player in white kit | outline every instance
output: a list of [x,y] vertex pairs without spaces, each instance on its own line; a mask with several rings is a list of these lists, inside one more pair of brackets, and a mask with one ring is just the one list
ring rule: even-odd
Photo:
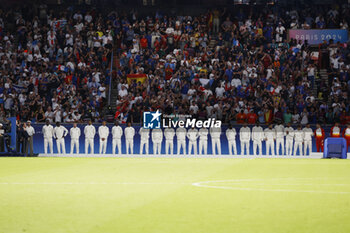
[[[264,135],[266,142],[266,155],[270,155],[272,154],[274,157],[275,153],[274,142],[276,138],[276,132],[274,128],[273,130],[273,126],[274,125],[270,124],[269,127],[264,130]],[[270,150],[271,152],[271,154],[270,154]]]
[[129,154],[129,150],[130,148],[130,153],[133,154],[134,142],[135,130],[132,126],[131,122],[128,122],[128,126],[126,127],[124,131],[125,135],[126,145],[126,153]]
[[161,146],[163,138],[163,134],[162,129],[158,128],[159,129],[153,129],[152,132],[153,151],[153,154],[161,154]]
[[264,132],[263,128],[258,124],[260,123],[256,123],[256,127],[255,125],[252,129],[252,133],[253,149],[253,154],[256,155],[257,155],[257,149],[258,147],[259,154],[262,155],[262,142],[264,139]]
[[226,135],[228,142],[228,147],[230,156],[231,155],[237,155],[236,139],[236,135],[237,133],[235,129],[235,128],[232,127],[232,125],[229,125],[228,129],[226,131]]
[[221,155],[221,143],[220,139],[221,133],[221,128],[219,127],[211,127],[210,130],[211,139],[212,143],[212,154],[215,155],[216,153],[216,147],[219,155]]
[[53,143],[54,129],[52,125],[50,125],[50,121],[48,120],[46,120],[46,124],[43,126],[42,131],[44,138],[44,153],[47,154],[48,152],[47,148],[49,147],[50,149],[51,154],[53,154]]
[[79,155],[79,140],[81,133],[81,132],[80,128],[77,127],[77,123],[74,123],[72,128],[70,129],[71,145],[70,153],[73,154],[74,152],[74,146],[76,150],[77,155],[78,153]]
[[296,155],[298,149],[299,149],[299,153],[301,157],[303,154],[302,146],[304,139],[304,133],[301,127],[301,125],[300,125],[296,128],[298,129],[294,131],[294,155]]
[[250,145],[251,131],[249,127],[245,124],[244,124],[243,128],[242,126],[239,133],[240,137],[241,145],[241,155],[246,154],[246,155],[250,153]]
[[187,130],[185,128],[181,127],[179,127],[179,129],[178,127],[176,131],[177,141],[177,155],[181,154],[180,153],[180,150],[182,147],[183,153],[184,156],[186,153],[186,138]]
[[198,130],[193,127],[187,131],[187,136],[189,140],[188,150],[188,154],[191,154],[192,147],[193,149],[194,156],[195,155],[197,155],[197,142],[198,134]]
[[149,141],[150,133],[150,129],[142,127],[141,127],[139,131],[140,137],[140,154],[143,154],[145,151],[148,156],[149,152]]
[[59,121],[58,123],[57,121],[56,126],[54,129],[54,136],[56,139],[58,154],[66,154],[65,143],[64,137],[67,136],[68,132],[68,131],[63,125],[62,127]]
[[121,125],[120,127],[117,121],[116,121],[114,126],[112,128],[112,154],[115,155],[116,153],[116,147],[118,147],[118,154],[121,155],[122,148],[121,145],[121,138],[123,134],[123,131]]
[[107,144],[107,142],[109,134],[109,129],[106,125],[106,121],[103,121],[101,126],[98,128],[98,132],[100,139],[99,154],[106,154]]
[[204,155],[208,154],[208,135],[209,133],[207,128],[203,127],[199,130],[198,135],[199,133],[199,154],[206,154]]
[[[284,126],[282,124],[278,124],[274,126],[276,133],[276,154],[279,155],[285,155],[284,138],[285,134],[284,130]],[[280,151],[280,147],[281,149],[281,154]]]
[[286,137],[286,155],[291,156],[293,153],[293,148],[294,134],[294,130],[291,126],[291,123],[288,123],[288,128],[287,126],[284,130]]
[[[308,123],[304,129],[303,128],[304,136],[304,155],[309,155],[312,153],[312,138],[314,135],[314,133],[312,129],[311,129],[309,124]],[[307,154],[307,149],[309,153],[310,154]]]
[[96,133],[96,129],[95,128],[92,124],[92,121],[89,121],[87,127],[86,125],[84,129],[85,139],[85,154],[88,154],[88,150],[90,146],[90,153],[93,154],[94,154],[94,138]]
[[174,142],[175,130],[172,128],[166,128],[164,131],[164,135],[166,140],[165,147],[166,152],[167,156],[169,154],[169,150],[170,150],[170,154],[174,154],[174,148],[173,144]]

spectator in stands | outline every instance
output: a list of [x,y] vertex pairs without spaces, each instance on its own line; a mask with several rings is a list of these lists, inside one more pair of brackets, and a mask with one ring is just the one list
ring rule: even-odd
[[[133,122],[140,121],[141,111],[158,109],[165,112],[191,113],[202,118],[213,117],[221,119],[226,123],[241,123],[249,121],[250,117],[243,119],[242,114],[257,116],[260,123],[280,122],[313,123],[316,118],[331,123],[340,118],[344,110],[349,116],[349,91],[350,43],[343,44],[324,41],[320,46],[320,64],[313,64],[310,46],[303,41],[286,40],[287,30],[291,28],[348,28],[348,7],[317,10],[313,7],[306,7],[302,12],[296,8],[288,9],[288,14],[275,15],[264,9],[251,6],[249,15],[242,9],[234,10],[230,16],[225,10],[216,9],[208,14],[176,17],[164,15],[141,17],[112,10],[109,14],[99,14],[98,10],[84,11],[70,9],[66,11],[50,11],[50,7],[44,5],[38,6],[34,4],[35,11],[26,14],[19,7],[15,22],[10,22],[11,17],[5,17],[4,13],[0,13],[4,33],[0,39],[1,71],[0,105],[6,115],[16,115],[23,121],[34,119],[39,122],[46,121],[76,122],[92,119],[99,122],[111,112],[105,104],[111,78],[113,87],[118,87],[117,117],[121,122],[131,118]],[[333,105],[324,104],[313,93],[318,66],[322,68],[329,68],[329,89],[324,83],[323,97]],[[145,74],[149,77],[142,83],[127,81],[128,74]],[[114,54],[113,61],[118,69],[111,74],[109,68],[112,50]],[[276,8],[280,13],[286,10]]]

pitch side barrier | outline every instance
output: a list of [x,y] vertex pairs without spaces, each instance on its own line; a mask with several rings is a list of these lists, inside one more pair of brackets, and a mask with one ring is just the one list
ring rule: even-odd
[[[32,124],[36,132],[33,139],[34,147],[34,153],[43,154],[44,152],[44,141],[42,131],[43,124]],[[228,142],[225,133],[229,125],[223,125],[221,129],[221,151],[223,155],[229,155],[228,146]],[[137,124],[133,125],[136,133],[134,139],[134,154],[140,154],[140,134],[138,134],[141,124],[135,125]],[[79,142],[80,146],[80,153],[85,155],[85,141],[84,128],[87,124],[78,124],[78,126],[81,130],[81,134]],[[239,131],[242,125],[233,125],[237,132],[236,140],[237,148],[238,155],[241,152],[239,136]],[[106,153],[111,155],[112,151],[112,136],[110,133],[107,142],[107,149]],[[99,154],[99,137],[97,133],[94,139],[94,150],[95,154]],[[70,152],[70,142],[71,140],[69,134],[65,138],[66,153],[69,154]],[[208,135],[208,155],[212,154],[212,150],[211,139],[210,135]],[[123,134],[122,139],[122,154],[126,154],[125,138]],[[150,135],[149,146],[149,153],[153,155],[153,144]],[[326,137],[329,137],[331,126],[323,127],[325,131]],[[163,154],[165,154],[165,138],[163,137],[161,152]],[[174,153],[177,153],[177,140],[175,135],[173,143],[174,143]],[[315,140],[313,137],[312,148],[312,152],[316,152],[316,147]],[[58,153],[57,152],[56,140],[53,140],[54,148],[54,153]],[[66,127],[69,131],[73,124],[61,124]],[[251,141],[250,146],[250,154],[253,154],[253,144]],[[263,154],[265,154],[266,149],[264,140],[262,144],[263,148]],[[93,124],[96,128],[96,132],[98,132],[98,127],[102,124]],[[113,124],[107,124],[111,132]],[[123,133],[126,125],[119,125],[123,128]],[[267,128],[266,124],[261,126],[265,129]],[[292,128],[296,129],[295,124]],[[314,130],[315,126],[310,127]],[[248,127],[252,128],[253,124]],[[188,138],[187,141],[186,147],[188,144]]]

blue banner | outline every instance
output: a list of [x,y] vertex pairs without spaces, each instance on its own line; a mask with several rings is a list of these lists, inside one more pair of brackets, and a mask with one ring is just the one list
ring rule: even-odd
[[307,30],[306,30],[293,29],[289,30],[289,39],[295,39],[299,41],[300,40],[302,41],[307,40],[309,44],[319,44],[323,42],[324,40],[328,41],[331,39],[333,39],[335,43],[338,42],[342,43],[346,43],[348,40],[348,31],[345,29],[331,29],[315,30],[317,29]]

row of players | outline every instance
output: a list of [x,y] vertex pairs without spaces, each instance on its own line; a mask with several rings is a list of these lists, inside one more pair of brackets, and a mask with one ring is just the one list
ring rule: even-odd
[[[326,134],[319,124],[314,132],[308,124],[305,128],[298,126],[296,130],[292,128],[290,124],[286,127],[280,124],[275,126],[271,125],[264,130],[261,126],[257,125],[251,129],[246,125],[242,126],[239,132],[239,137],[241,144],[241,154],[249,154],[250,141],[253,140],[253,152],[256,156],[258,151],[262,155],[262,141],[266,140],[266,154],[270,154],[275,155],[275,150],[283,155],[292,155],[294,150],[294,156],[299,149],[299,154],[306,155],[312,151],[312,137],[316,137],[316,143],[317,151],[323,150],[323,142]],[[208,136],[210,133],[212,144],[212,150],[214,155],[217,149],[218,154],[221,154],[221,143],[220,139],[221,133],[221,128],[214,128],[209,129],[205,128],[198,129],[191,127],[188,131],[184,128],[177,128],[176,131],[172,128],[166,128],[164,131],[166,154],[174,154],[173,144],[175,135],[177,138],[177,154],[179,154],[182,147],[183,154],[186,154],[186,137],[189,139],[187,153],[191,155],[192,149],[194,154],[197,154],[197,140],[199,137],[199,154],[207,154]],[[45,155],[47,152],[48,146],[53,154],[53,138],[56,138],[58,153],[65,153],[65,137],[69,132],[71,139],[71,149],[70,151],[73,155],[74,147],[79,154],[79,139],[82,133],[75,123],[69,131],[59,123],[54,127],[47,121],[42,130],[44,138]],[[116,122],[112,129],[112,141],[113,155],[118,148],[118,154],[121,154],[121,139],[124,132],[125,137],[127,154],[133,154],[135,130],[129,122],[124,131]],[[163,131],[160,129],[152,129],[140,128],[139,133],[141,137],[140,144],[140,154],[144,153],[149,154],[149,143],[150,133],[153,144],[153,150],[154,154],[160,154],[163,137]],[[96,134],[96,130],[91,121],[84,127],[85,141],[85,153],[87,154],[90,147],[90,153],[94,152],[94,138]],[[99,154],[106,154],[107,141],[110,131],[105,122],[98,128],[98,133],[100,141],[99,146]],[[236,138],[237,132],[231,125],[226,131],[230,155],[237,155]],[[331,129],[331,136],[334,137],[340,136],[341,130],[337,124]],[[343,133],[349,144],[350,138],[350,124]]]

